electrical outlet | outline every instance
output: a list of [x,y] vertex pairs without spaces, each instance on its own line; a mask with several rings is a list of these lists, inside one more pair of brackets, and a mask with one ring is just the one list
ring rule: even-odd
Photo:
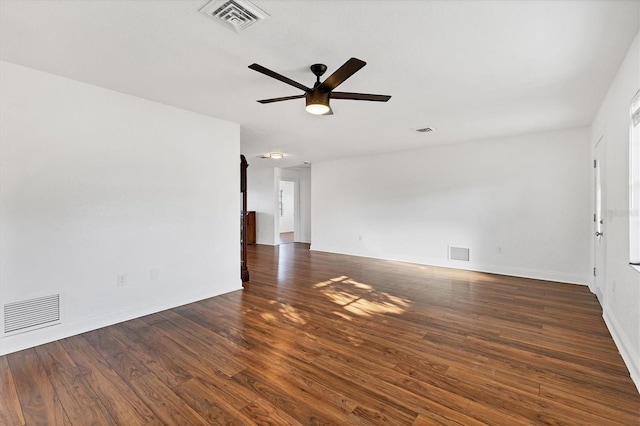
[[151,269],[150,270],[150,280],[158,280],[160,277],[160,269],[158,268],[153,268]]
[[122,287],[127,285],[127,279],[126,274],[120,274],[118,275],[117,276],[117,287]]

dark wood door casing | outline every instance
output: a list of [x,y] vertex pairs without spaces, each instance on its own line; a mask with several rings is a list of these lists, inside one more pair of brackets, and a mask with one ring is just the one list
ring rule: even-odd
[[247,265],[247,175],[246,171],[248,166],[249,166],[244,155],[241,155],[240,170],[240,181],[241,187],[240,187],[242,198],[241,225],[241,278],[244,288],[244,283],[248,282],[250,279],[249,271]]

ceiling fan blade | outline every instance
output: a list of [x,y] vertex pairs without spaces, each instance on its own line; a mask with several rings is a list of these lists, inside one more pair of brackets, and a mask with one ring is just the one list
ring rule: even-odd
[[295,81],[275,72],[255,63],[247,67],[251,69],[283,82],[306,92],[311,90],[311,89]]
[[299,95],[297,95],[284,97],[274,98],[259,100],[257,102],[264,104],[289,100],[296,99],[304,98],[306,96],[303,94]]
[[332,111],[331,107],[329,107],[329,111],[321,115],[325,116],[329,115],[333,115],[333,111]]
[[392,97],[388,95],[367,94],[346,92],[332,92],[329,96],[333,99],[339,99],[360,100],[369,101],[386,102]]
[[356,72],[366,65],[366,62],[356,58],[352,57],[346,62],[323,82],[319,85],[318,89],[325,91],[331,91],[341,84],[343,82],[350,77]]

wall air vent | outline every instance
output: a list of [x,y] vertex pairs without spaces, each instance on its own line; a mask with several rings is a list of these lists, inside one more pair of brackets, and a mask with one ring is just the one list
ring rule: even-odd
[[59,323],[60,319],[60,294],[53,295],[37,298],[6,304],[4,306],[4,333],[21,332],[43,327]]
[[253,4],[246,0],[213,0],[203,7],[200,12],[211,18],[232,28],[238,33],[258,21],[268,18],[269,15]]
[[470,249],[468,248],[454,247],[450,246],[449,249],[449,260],[469,261],[470,259]]

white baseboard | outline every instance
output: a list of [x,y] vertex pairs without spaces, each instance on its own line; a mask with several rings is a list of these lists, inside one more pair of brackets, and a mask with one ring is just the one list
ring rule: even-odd
[[[228,292],[205,292],[186,294],[177,296],[173,294],[170,299],[153,301],[152,303],[127,307],[107,314],[83,319],[76,322],[64,323],[23,333],[0,337],[0,355],[4,355],[40,345],[111,325],[137,318],[190,303],[227,293]],[[242,289],[242,286],[228,291],[229,292]]]
[[500,265],[483,264],[471,262],[453,261],[442,262],[441,260],[431,259],[420,259],[390,258],[360,254],[360,253],[347,252],[325,247],[319,247],[312,245],[310,250],[319,251],[377,259],[404,262],[432,266],[473,271],[494,274],[541,280],[583,285],[588,285],[590,278],[588,275],[535,269],[530,269]]
[[625,334],[614,316],[610,315],[608,309],[603,308],[603,318],[616,345],[629,371],[632,380],[640,394],[640,354],[634,352],[633,348]]

